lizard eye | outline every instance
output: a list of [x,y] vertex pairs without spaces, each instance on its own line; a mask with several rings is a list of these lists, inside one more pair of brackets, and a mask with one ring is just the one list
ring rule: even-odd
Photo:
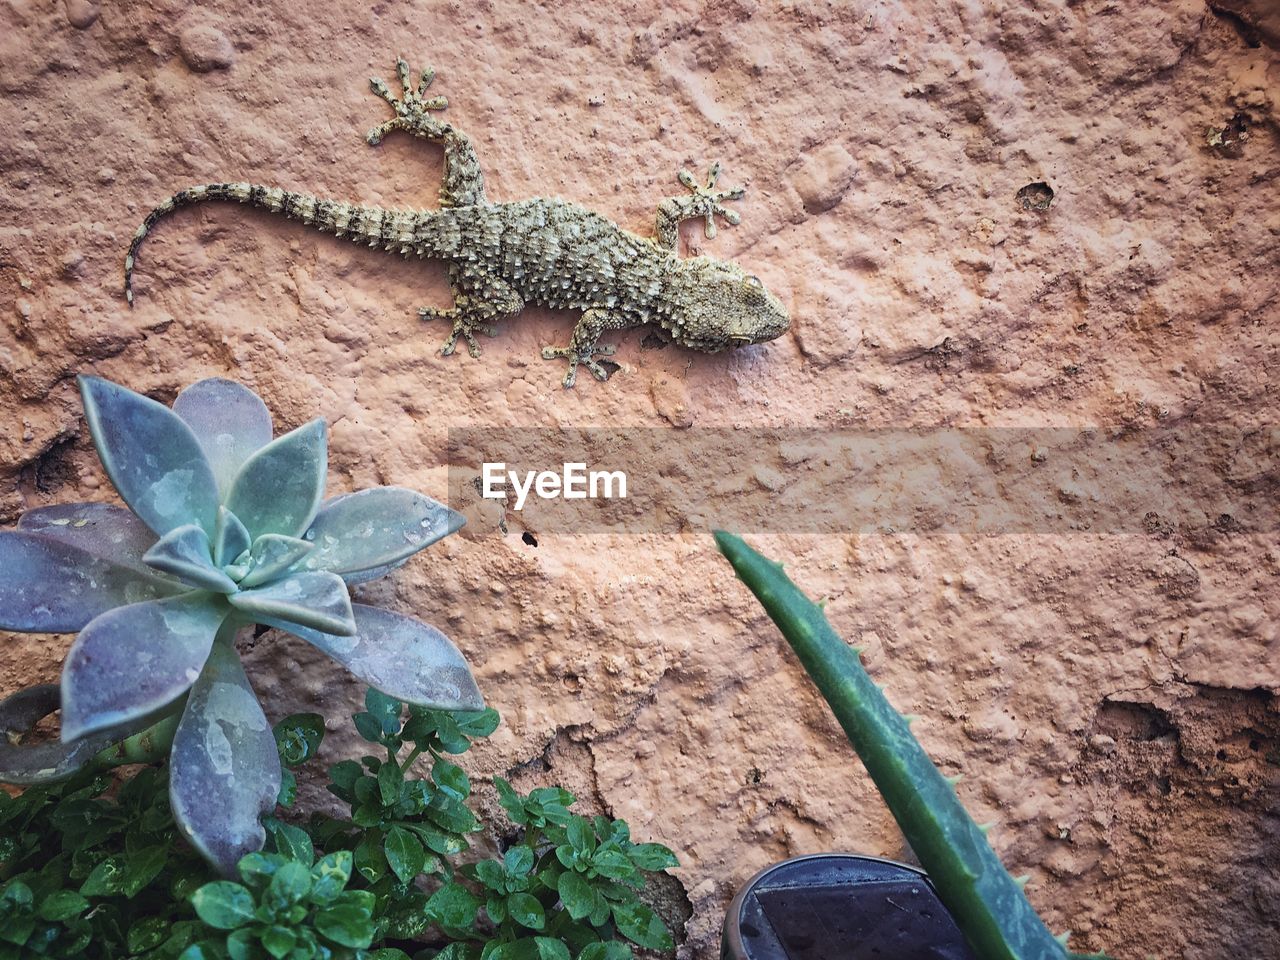
[[745,278],[748,285],[763,289],[763,285],[760,279],[753,275],[750,275]]

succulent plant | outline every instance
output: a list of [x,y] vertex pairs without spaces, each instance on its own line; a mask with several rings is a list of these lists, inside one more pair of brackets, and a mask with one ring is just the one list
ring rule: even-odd
[[859,650],[845,643],[833,629],[819,605],[814,603],[782,572],[782,565],[765,558],[733,534],[715,533],[718,548],[777,625],[835,715],[925,871],[977,957],[987,960],[1109,960],[1104,954],[1076,954],[1067,949],[1068,933],[1055,938],[1022,892],[1027,879],[1015,879],[1006,870],[986,838],[988,829],[975,824],[958,799],[954,778],[944,778],[910,730],[914,718],[899,715],[862,666]]
[[[441,632],[412,618],[351,601],[348,585],[382,575],[462,525],[461,515],[412,490],[382,486],[323,500],[327,469],[327,429],[321,418],[276,438],[264,401],[243,385],[215,377],[183,389],[171,408],[109,381],[85,376],[79,381],[89,428],[106,472],[128,509],[104,502],[40,507],[22,514],[16,530],[0,532],[0,630],[78,634],[64,662],[60,685],[61,743],[0,751],[0,781],[34,783],[70,776],[109,746],[180,713],[173,736],[169,771],[172,812],[183,833],[206,858],[229,875],[242,855],[263,845],[260,815],[274,806],[282,775],[272,730],[243,670],[234,642],[239,631],[256,624],[279,628],[313,644],[369,685],[400,700],[437,709],[480,710],[484,704],[464,657]],[[31,729],[51,704],[19,693],[0,706],[0,723],[10,735]]]

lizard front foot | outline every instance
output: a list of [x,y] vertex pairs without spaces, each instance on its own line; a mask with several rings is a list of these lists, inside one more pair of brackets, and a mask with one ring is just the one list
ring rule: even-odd
[[709,168],[706,186],[697,183],[693,175],[686,170],[681,170],[678,175],[679,182],[690,191],[691,196],[676,198],[676,202],[682,209],[682,218],[705,217],[705,235],[709,240],[716,237],[715,215],[721,216],[732,226],[740,223],[739,213],[723,206],[724,201],[741,199],[745,194],[745,188],[737,187],[719,191],[714,190],[721,171],[718,161]]
[[718,191],[714,189],[720,174],[720,164],[715,162],[709,169],[705,186],[697,182],[692,174],[685,170],[679,172],[678,179],[691,193],[665,200],[659,206],[657,217],[657,241],[660,247],[674,252],[678,247],[679,225],[684,220],[701,218],[705,220],[704,234],[710,239],[716,236],[715,216],[720,216],[732,226],[741,222],[739,214],[723,205],[725,201],[742,199],[746,188],[738,187]]
[[569,359],[569,368],[562,382],[565,389],[571,389],[576,383],[577,368],[580,364],[587,367],[598,380],[607,381],[611,372],[593,358],[597,356],[612,356],[617,348],[611,345],[606,346],[594,346],[588,350],[580,351],[571,346],[562,348],[546,347],[542,349],[542,359]]
[[365,138],[370,145],[377,145],[388,133],[398,130],[417,130],[430,133],[432,128],[443,126],[428,112],[443,110],[448,106],[447,98],[440,96],[426,98],[425,93],[435,79],[435,70],[428,68],[422,71],[416,89],[411,83],[409,66],[403,58],[396,58],[396,68],[403,96],[397,99],[381,78],[370,78],[371,89],[395,110],[396,116],[371,130]]
[[479,332],[492,337],[498,334],[494,327],[477,322],[473,319],[460,315],[455,311],[443,311],[430,308],[420,308],[418,312],[422,320],[451,320],[453,325],[452,331],[442,346],[441,355],[448,356],[454,353],[459,336],[467,342],[469,355],[477,359],[481,353],[479,344],[475,338],[475,333]]

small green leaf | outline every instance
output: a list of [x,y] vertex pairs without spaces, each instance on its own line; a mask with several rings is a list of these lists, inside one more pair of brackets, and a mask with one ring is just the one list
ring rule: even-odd
[[126,862],[125,875],[122,891],[127,898],[132,898],[149,884],[163,869],[168,859],[169,849],[164,846],[153,846],[129,855]]
[[226,940],[226,951],[231,960],[254,960],[254,948],[256,937],[256,931],[250,927],[243,927],[230,934]]
[[600,875],[614,880],[624,880],[632,878],[638,874],[636,868],[627,855],[618,849],[610,847],[602,847],[591,856],[591,864]]
[[478,829],[478,823],[474,815],[464,804],[442,794],[437,794],[426,812],[426,817],[441,828],[454,833],[466,833]]
[[674,944],[664,923],[648,906],[638,902],[616,904],[612,905],[612,914],[619,931],[624,936],[640,946],[651,950],[668,951],[674,949]]
[[642,870],[649,871],[658,871],[678,867],[679,864],[675,854],[668,848],[658,843],[646,843],[633,846],[628,852],[628,855],[635,866]]
[[62,922],[78,915],[88,909],[90,903],[77,892],[70,890],[59,890],[45,897],[40,904],[38,914],[44,920],[52,922]]
[[506,872],[514,877],[522,877],[528,874],[534,865],[535,859],[533,852],[528,847],[521,845],[510,848],[504,855],[503,865]]
[[460,800],[465,800],[470,794],[470,782],[464,771],[460,767],[440,758],[435,763],[432,770],[432,779],[442,790],[454,798]]
[[179,955],[178,960],[217,960],[224,953],[214,941],[204,941],[188,945]]
[[292,771],[286,768],[281,769],[281,785],[277,795],[277,805],[288,808],[293,806],[296,801],[297,793],[297,781]]
[[531,938],[499,943],[495,941],[491,942],[482,955],[482,960],[540,960],[540,951],[537,942]]
[[633,956],[631,948],[627,945],[618,941],[595,942],[586,945],[578,956],[577,960],[632,960]]
[[82,885],[79,892],[86,896],[108,896],[120,893],[124,888],[126,873],[122,858],[113,856],[101,861],[90,873]]
[[490,736],[500,723],[500,717],[498,711],[490,707],[478,712],[471,712],[455,711],[450,713],[460,732],[464,735],[473,739]]
[[315,916],[315,929],[331,941],[342,946],[358,949],[364,949],[370,946],[374,933],[374,927],[368,910],[355,904],[339,903],[318,911]]
[[426,823],[405,823],[404,826],[414,832],[424,843],[431,850],[436,853],[448,856],[453,856],[469,848],[467,841],[454,833],[448,832]]
[[139,954],[152,949],[164,942],[169,932],[170,926],[169,921],[160,917],[148,917],[132,924],[128,930],[127,945],[130,954]]
[[544,937],[535,937],[540,960],[571,960],[571,955],[569,949],[564,942],[556,938]]
[[514,824],[521,825],[529,824],[528,818],[522,799],[505,779],[501,777],[494,777],[493,782],[498,794],[499,801]]
[[560,877],[558,883],[558,891],[563,904],[573,920],[582,920],[591,914],[596,906],[596,895],[587,881],[578,872],[566,871]]
[[377,781],[383,805],[390,806],[396,803],[400,797],[401,787],[403,783],[403,774],[399,767],[396,763],[389,761],[382,765],[378,772]]
[[383,729],[377,718],[366,712],[362,712],[353,716],[353,721],[357,731],[364,739],[372,743],[384,743],[385,735]]
[[244,884],[255,889],[262,889],[269,881],[281,864],[285,862],[283,856],[276,854],[264,854],[260,852],[253,852],[242,857],[238,864],[238,871]]
[[354,851],[354,869],[369,884],[375,884],[385,876],[389,867],[383,847],[384,835],[381,829],[369,829],[361,838]]
[[576,816],[569,820],[566,829],[566,836],[575,853],[581,854],[590,853],[596,849],[596,837],[590,824],[583,818]]
[[436,736],[445,752],[456,755],[465,752],[470,746],[469,738],[463,734],[453,716],[449,712],[439,711],[436,718],[437,725]]
[[282,763],[290,767],[296,766],[313,758],[317,753],[325,732],[324,720],[321,715],[313,713],[302,713],[291,715],[283,719],[272,728]]
[[351,760],[345,760],[331,766],[328,771],[331,782],[330,790],[343,799],[350,801],[354,796],[355,783],[363,776],[363,769],[358,762]]
[[492,923],[496,925],[502,924],[507,919],[507,904],[505,899],[500,895],[494,895],[487,898],[485,905],[485,909]]
[[405,883],[422,872],[425,865],[426,855],[421,841],[411,832],[399,825],[393,825],[388,832],[384,847],[388,864],[399,879]]
[[262,933],[260,940],[263,947],[271,956],[280,960],[288,955],[294,948],[297,942],[297,937],[291,929],[283,926],[276,925],[269,928]]
[[314,862],[314,848],[312,840],[306,831],[296,826],[272,819],[264,821],[275,842],[276,851],[289,859],[297,861],[309,867]]
[[400,701],[386,695],[371,686],[366,692],[365,701],[366,709],[380,724],[383,734],[389,736],[398,732],[401,728],[401,716],[403,705]]
[[353,854],[349,851],[341,850],[324,856],[312,869],[312,886],[311,895],[313,902],[326,903],[334,899],[342,892],[349,880],[353,869]]
[[483,860],[474,865],[475,878],[491,890],[500,893],[507,893],[506,883],[507,875],[502,866],[493,860]]
[[534,930],[541,930],[545,925],[545,913],[543,907],[536,898],[527,893],[515,893],[507,898],[508,912],[512,919],[524,926]]
[[311,874],[308,866],[296,860],[290,860],[282,865],[273,876],[268,887],[268,894],[274,903],[285,906],[300,903],[311,891]]
[[480,904],[476,897],[466,888],[455,882],[445,884],[431,896],[426,906],[428,912],[436,922],[446,929],[469,930],[474,922],[476,913]]
[[254,900],[249,890],[240,884],[228,881],[218,881],[201,886],[192,897],[193,906],[201,920],[218,929],[233,930],[253,920]]

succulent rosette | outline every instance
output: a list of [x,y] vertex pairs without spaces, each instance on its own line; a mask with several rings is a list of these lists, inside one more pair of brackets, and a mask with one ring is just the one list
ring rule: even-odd
[[[23,513],[16,530],[0,532],[0,630],[78,634],[64,663],[60,686],[61,742],[23,750],[7,745],[0,760],[0,781],[32,783],[68,776],[107,746],[181,711],[170,755],[170,795],[174,818],[193,845],[225,873],[265,839],[259,816],[274,807],[282,772],[270,725],[246,677],[234,644],[238,631],[255,623],[275,627],[307,640],[372,687],[400,700],[437,709],[480,710],[484,705],[469,667],[457,649],[439,630],[402,615],[351,601],[348,585],[382,575],[462,525],[462,516],[426,496],[398,487],[377,487],[324,500],[327,468],[327,424],[320,418],[274,439],[269,411],[256,393],[226,378],[204,379],[181,392],[171,408],[104,379],[79,378],[89,428],[106,472],[128,509],[103,502],[42,507]],[[27,721],[41,712],[26,703]]]

